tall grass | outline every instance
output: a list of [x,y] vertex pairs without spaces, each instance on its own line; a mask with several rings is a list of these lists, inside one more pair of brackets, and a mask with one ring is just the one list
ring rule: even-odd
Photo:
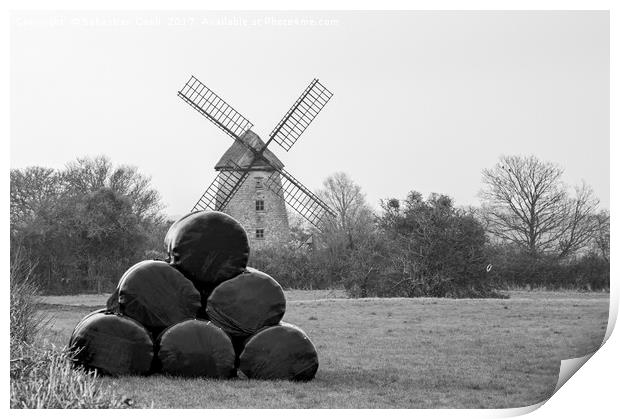
[[124,401],[108,388],[101,385],[97,378],[95,373],[87,373],[82,370],[73,368],[66,353],[53,347],[45,349],[31,350],[28,356],[12,360],[11,367],[10,404],[12,408],[120,408],[129,406],[129,400]]
[[128,407],[129,401],[124,401],[107,387],[102,387],[95,374],[73,368],[68,353],[51,345],[45,347],[37,344],[37,334],[46,321],[37,312],[37,299],[38,290],[32,277],[33,265],[18,251],[11,257],[10,280],[10,408],[113,408]]
[[10,267],[10,349],[11,357],[17,356],[21,350],[23,345],[31,345],[34,341],[36,335],[41,326],[43,319],[37,314],[36,303],[36,297],[38,293],[38,289],[32,275],[34,270],[35,265],[27,260],[22,251],[19,249],[12,255]]

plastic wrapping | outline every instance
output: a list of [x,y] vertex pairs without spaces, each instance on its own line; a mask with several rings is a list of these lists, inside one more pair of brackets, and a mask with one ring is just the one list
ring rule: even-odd
[[149,260],[141,262],[130,268],[119,281],[118,290],[119,312],[135,319],[156,336],[167,327],[187,319],[195,318],[201,308],[200,299],[200,294],[193,284],[178,271],[165,262]]
[[158,339],[158,358],[161,372],[176,375],[191,377],[202,376],[216,378],[229,378],[235,376],[235,353],[230,338],[218,327],[209,322],[201,320],[188,320],[173,326],[164,331]]
[[92,316],[96,314],[104,314],[102,313],[110,314],[111,312],[106,308],[101,308],[90,313],[83,317],[74,328],[72,334],[76,333],[75,332],[82,324],[84,322]]
[[154,354],[153,343],[149,334],[145,328],[133,319],[115,314],[107,314],[99,311],[86,316],[76,327],[72,334],[69,344],[69,349],[76,352],[73,359],[75,364],[83,366],[88,369],[96,369],[99,373],[113,375],[136,374],[145,374],[150,371]]
[[306,334],[296,326],[283,322],[278,325],[263,329],[247,341],[239,359],[239,368],[246,377],[257,379],[284,379],[298,381],[307,381],[313,379],[318,369],[319,363],[316,349]]
[[248,337],[254,334],[259,330],[267,326],[277,325],[284,316],[286,307],[285,297],[282,288],[271,276],[252,268],[248,268],[245,272],[221,284],[212,292],[207,302],[207,316],[215,324],[234,337]]
[[176,268],[192,281],[200,290],[206,290],[206,295],[219,284],[242,273],[246,267],[249,255],[249,247],[247,235],[242,226],[233,218],[226,214],[215,211],[199,211],[187,215],[176,221],[170,228],[165,238],[165,244],[170,264]]
[[106,301],[106,307],[107,311],[115,313],[120,313],[119,309],[118,294],[118,288],[119,287],[115,288],[113,292],[108,298]]

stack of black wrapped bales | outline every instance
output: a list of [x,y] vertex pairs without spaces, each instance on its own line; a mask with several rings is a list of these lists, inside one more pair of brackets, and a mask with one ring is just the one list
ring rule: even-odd
[[261,379],[311,380],[318,369],[318,358],[314,345],[300,328],[282,321],[287,306],[281,286],[269,275],[247,266],[249,247],[246,232],[235,219],[221,212],[201,211],[186,215],[171,226],[166,236],[167,261],[148,260],[138,263],[125,272],[107,303],[107,307],[89,314],[75,326],[70,342],[75,364],[107,374],[146,374],[157,372],[176,375],[227,378],[238,376]]

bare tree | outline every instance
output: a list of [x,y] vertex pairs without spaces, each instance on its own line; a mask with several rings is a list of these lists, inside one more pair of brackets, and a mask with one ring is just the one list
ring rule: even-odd
[[594,222],[594,237],[593,244],[596,249],[604,259],[605,261],[609,262],[610,246],[610,215],[608,210],[603,210],[593,216]]
[[355,247],[356,238],[359,234],[372,223],[372,212],[359,185],[354,182],[346,173],[338,172],[328,177],[323,183],[323,188],[319,193],[320,198],[326,202],[336,213],[336,217],[328,227],[328,230],[336,231],[342,233],[346,238],[348,247],[351,248]]
[[590,187],[584,184],[576,188],[572,198],[561,179],[563,171],[558,165],[541,161],[535,157],[508,156],[502,158],[494,168],[483,170],[483,181],[486,187],[481,193],[483,200],[485,221],[489,231],[501,239],[514,243],[533,255],[544,253],[565,257],[584,247],[592,237],[592,216],[598,204]]
[[587,246],[594,237],[596,232],[595,226],[596,221],[594,217],[599,201],[594,196],[592,188],[583,182],[580,186],[574,188],[575,198],[568,198],[566,203],[563,226],[560,230],[560,238],[558,245],[557,253],[560,258],[567,256],[574,253]]

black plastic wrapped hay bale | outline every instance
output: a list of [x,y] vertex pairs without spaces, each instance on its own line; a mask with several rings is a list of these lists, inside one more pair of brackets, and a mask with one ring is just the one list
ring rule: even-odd
[[147,330],[136,321],[127,317],[115,314],[105,313],[100,311],[91,313],[79,322],[72,334],[69,344],[69,349],[74,352],[73,360],[76,365],[80,365],[88,369],[96,369],[99,373],[111,375],[140,374],[145,374],[150,371],[154,354],[153,342]]
[[138,263],[125,272],[118,285],[118,297],[120,313],[135,319],[156,336],[164,329],[183,320],[195,318],[201,309],[200,294],[191,281],[186,278],[177,270],[165,262],[151,260]]
[[234,337],[248,337],[267,326],[277,325],[285,315],[286,301],[282,288],[271,276],[252,268],[247,268],[245,272],[221,284],[212,292],[207,302],[207,316],[215,324]]
[[84,322],[92,316],[96,314],[111,314],[111,312],[106,308],[101,308],[90,313],[83,317],[74,328],[72,334],[72,336],[75,332],[82,324]]
[[316,349],[308,337],[301,329],[294,325],[283,322],[279,325],[265,328],[248,340],[239,360],[239,369],[247,378],[262,379],[284,379],[296,381],[307,381],[313,379],[318,369],[319,363]]
[[217,378],[229,378],[235,376],[235,354],[230,338],[218,327],[209,322],[202,320],[188,320],[170,327],[163,332],[158,339],[158,360],[163,373],[188,377],[195,377],[199,376]]
[[201,211],[188,214],[175,222],[168,231],[165,240],[169,263],[180,271],[188,278],[207,296],[217,285],[242,273],[246,267],[249,255],[249,247],[247,235],[244,229],[235,219],[224,213],[215,211]]
[[106,301],[106,309],[111,312],[118,313],[119,313],[118,291],[118,287],[117,286],[111,295],[110,295]]

